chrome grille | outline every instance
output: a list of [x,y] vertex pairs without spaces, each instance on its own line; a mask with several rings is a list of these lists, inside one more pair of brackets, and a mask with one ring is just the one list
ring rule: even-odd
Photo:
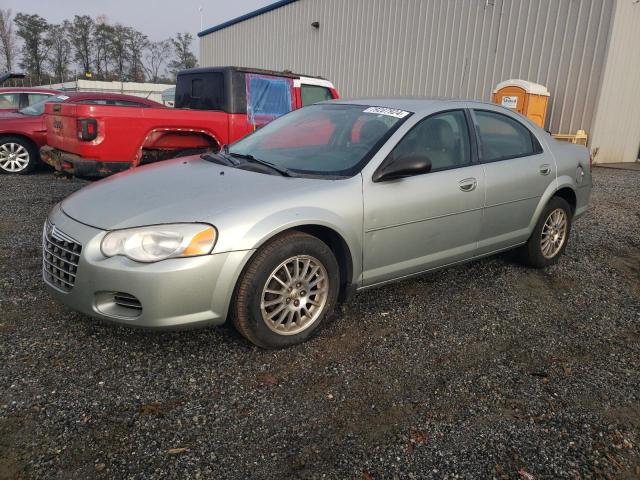
[[61,232],[53,225],[47,221],[43,234],[43,276],[45,281],[52,286],[65,292],[70,292],[75,283],[80,255],[82,246],[72,238]]

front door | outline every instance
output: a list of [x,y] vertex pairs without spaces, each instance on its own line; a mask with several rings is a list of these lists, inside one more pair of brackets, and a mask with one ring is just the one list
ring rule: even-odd
[[365,178],[363,187],[364,207],[364,285],[368,286],[468,259],[474,256],[481,226],[485,187],[483,167],[475,162],[475,153],[470,140],[467,117],[463,110],[452,110],[430,116],[418,123],[401,139],[390,154],[391,159],[407,155],[425,155],[431,160],[431,172],[395,180],[373,182],[371,178]]

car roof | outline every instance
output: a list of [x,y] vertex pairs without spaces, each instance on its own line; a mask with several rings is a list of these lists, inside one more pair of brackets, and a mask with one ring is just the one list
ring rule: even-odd
[[323,77],[297,73],[287,70],[280,71],[248,67],[232,66],[218,66],[216,67],[198,67],[190,69],[186,69],[178,72],[178,76],[185,75],[203,73],[207,73],[229,71],[236,71],[244,73],[251,73],[256,74],[276,76],[290,78],[296,78],[303,77],[314,78],[322,80],[326,80]]
[[474,107],[483,106],[500,107],[499,105],[492,103],[469,99],[463,99],[439,97],[364,97],[362,98],[344,99],[327,101],[321,103],[332,103],[375,106],[403,110],[416,113],[430,112],[434,110],[458,107]]

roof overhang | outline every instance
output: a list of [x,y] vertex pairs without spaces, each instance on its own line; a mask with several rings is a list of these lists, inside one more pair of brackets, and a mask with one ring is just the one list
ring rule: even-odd
[[198,37],[202,37],[206,35],[226,28],[249,19],[277,9],[297,1],[299,0],[280,0],[261,8],[212,27],[206,29],[198,33]]

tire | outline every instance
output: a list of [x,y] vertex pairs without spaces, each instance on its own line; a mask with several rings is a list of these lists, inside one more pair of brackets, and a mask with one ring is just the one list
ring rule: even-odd
[[324,320],[332,314],[338,298],[340,279],[338,263],[331,249],[316,237],[297,231],[290,231],[278,236],[260,248],[245,268],[236,287],[231,308],[231,315],[234,326],[247,340],[260,347],[269,349],[282,348],[301,343],[316,333]]
[[[521,249],[521,259],[526,265],[536,268],[543,268],[556,263],[566,248],[571,231],[572,211],[570,206],[567,201],[559,197],[553,197],[544,208],[536,225],[527,243]],[[547,234],[550,226],[551,232]],[[552,214],[556,217],[551,219]],[[563,226],[558,228],[558,224]],[[547,225],[549,221],[551,225]],[[545,235],[543,239],[543,232]]]
[[0,137],[0,172],[6,174],[23,175],[32,172],[36,165],[38,157],[38,153],[34,145],[29,141],[20,137],[10,136]]

